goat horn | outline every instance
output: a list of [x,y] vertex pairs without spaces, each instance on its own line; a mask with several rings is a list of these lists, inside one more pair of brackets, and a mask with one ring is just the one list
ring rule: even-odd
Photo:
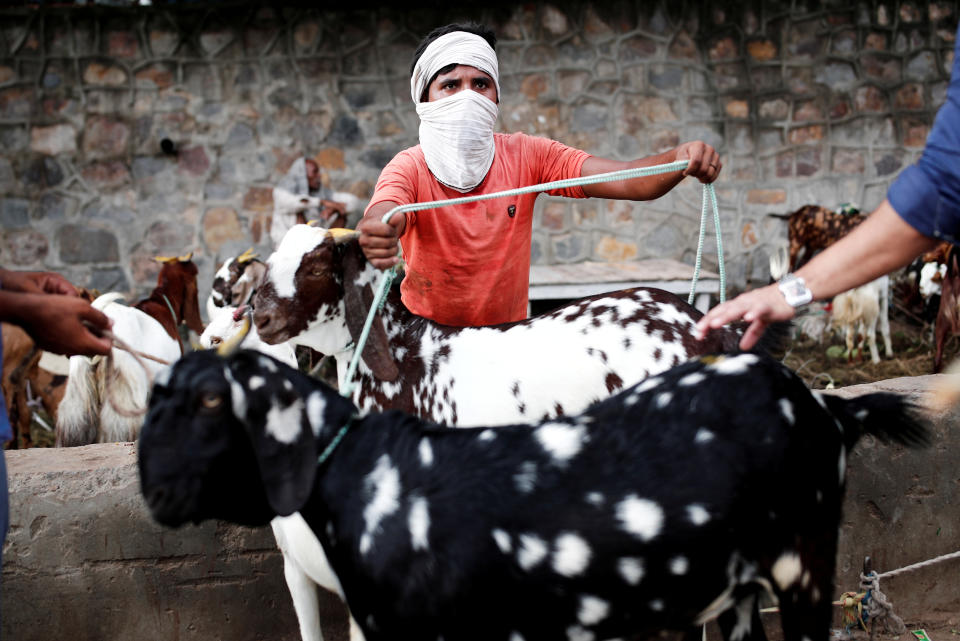
[[155,256],[153,260],[160,263],[170,263],[179,260],[175,257],[159,256]]
[[330,228],[328,233],[337,245],[359,237],[359,232],[350,229],[340,228]]
[[221,343],[217,348],[217,354],[222,357],[226,357],[232,355],[239,347],[248,334],[252,326],[251,317],[251,313],[244,314],[243,324],[239,332]]
[[251,261],[259,255],[253,252],[253,246],[243,253],[236,258],[236,262],[239,264],[244,264]]
[[308,226],[312,226],[311,227],[316,225],[320,222],[316,220],[310,220],[306,222],[307,227]]
[[191,260],[192,256],[192,251],[187,254],[183,256],[178,257],[177,260],[180,262],[187,262]]

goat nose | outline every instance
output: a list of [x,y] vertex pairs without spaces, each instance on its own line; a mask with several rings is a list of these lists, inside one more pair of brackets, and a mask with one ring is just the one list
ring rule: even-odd
[[271,314],[264,310],[260,309],[256,309],[253,316],[254,323],[258,331],[264,330],[271,324],[272,320]]

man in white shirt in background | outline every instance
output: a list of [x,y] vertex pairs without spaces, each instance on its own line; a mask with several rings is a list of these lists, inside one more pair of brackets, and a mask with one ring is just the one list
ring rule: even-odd
[[358,210],[360,202],[358,197],[348,192],[335,192],[323,184],[319,166],[312,158],[302,157],[294,161],[287,173],[273,190],[274,209],[270,235],[274,247],[278,246],[284,236],[293,225],[314,220],[328,228],[346,226],[348,214]]

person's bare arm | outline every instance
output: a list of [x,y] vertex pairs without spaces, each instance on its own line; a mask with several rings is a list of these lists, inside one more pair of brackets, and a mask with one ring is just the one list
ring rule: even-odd
[[392,202],[387,201],[378,203],[371,207],[357,225],[357,229],[360,233],[359,243],[369,262],[378,269],[387,269],[398,263],[399,243],[399,238],[404,232],[406,220],[405,215],[401,213],[393,215],[388,224],[382,222],[383,216],[398,205]]
[[[849,234],[819,254],[797,271],[796,275],[802,277],[813,294],[815,300],[827,298],[869,282],[907,264],[917,256],[937,245],[939,241],[921,234],[901,218],[886,199],[868,218]],[[787,304],[777,285],[773,284],[747,292],[710,310],[697,324],[697,332],[701,337],[708,331],[740,319],[751,323],[740,342],[741,349],[751,349],[770,323],[794,318],[795,309]]]
[[719,155],[713,147],[701,141],[687,142],[667,152],[631,161],[620,161],[596,157],[587,158],[581,169],[581,176],[588,176],[626,169],[646,167],[674,162],[680,160],[690,160],[686,170],[628,180],[607,182],[584,186],[584,192],[591,197],[639,201],[655,199],[667,193],[687,176],[692,176],[704,183],[714,182],[723,167]]

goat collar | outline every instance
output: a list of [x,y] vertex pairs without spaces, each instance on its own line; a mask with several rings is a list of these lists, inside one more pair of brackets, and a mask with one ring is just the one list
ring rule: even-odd
[[318,458],[317,465],[318,467],[324,464],[329,458],[335,449],[340,443],[353,423],[358,418],[358,414],[352,414],[345,424],[334,437]]

